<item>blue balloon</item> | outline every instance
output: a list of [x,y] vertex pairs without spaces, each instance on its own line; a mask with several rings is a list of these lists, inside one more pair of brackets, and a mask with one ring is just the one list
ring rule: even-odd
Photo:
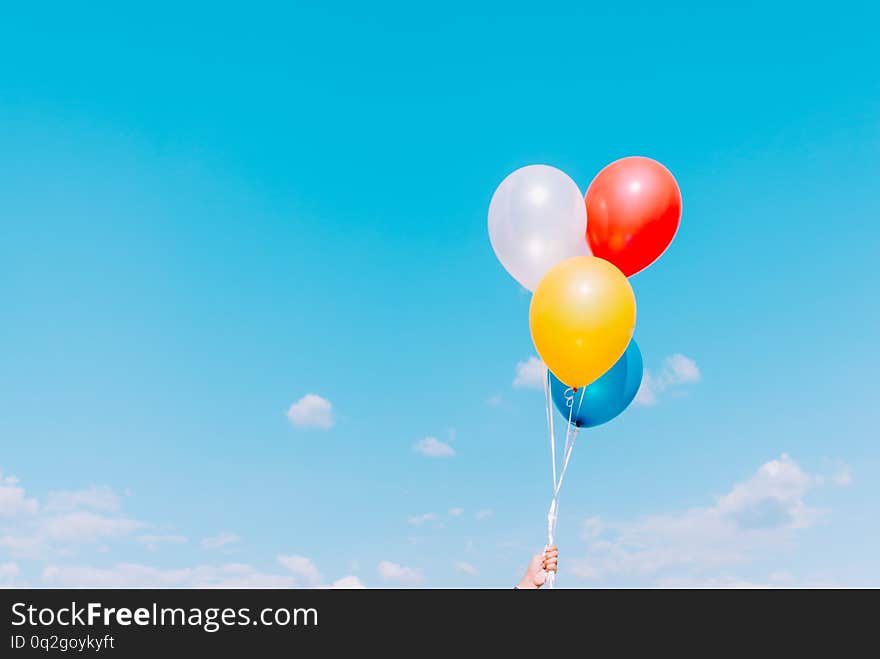
[[571,423],[578,427],[594,427],[612,420],[628,407],[638,392],[643,377],[643,363],[641,354],[635,340],[632,338],[625,352],[612,368],[584,389],[574,391],[550,373],[551,394],[554,404],[566,421],[571,417]]

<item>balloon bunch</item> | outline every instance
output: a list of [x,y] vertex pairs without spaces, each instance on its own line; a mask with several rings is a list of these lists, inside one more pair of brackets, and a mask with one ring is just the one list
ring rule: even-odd
[[[529,315],[531,335],[538,353],[547,368],[544,386],[553,471],[553,497],[548,515],[548,537],[552,545],[557,516],[559,493],[579,428],[603,425],[623,412],[634,399],[641,383],[643,369],[641,353],[633,337],[636,317],[635,296],[627,278],[649,266],[664,252],[676,234],[681,218],[681,194],[676,180],[663,165],[646,157],[625,157],[606,166],[592,181],[585,196],[564,172],[546,165],[532,165],[518,169],[505,178],[494,193],[489,208],[488,225],[491,244],[501,264],[523,286],[533,292]],[[558,471],[552,406],[568,421],[560,467]]]

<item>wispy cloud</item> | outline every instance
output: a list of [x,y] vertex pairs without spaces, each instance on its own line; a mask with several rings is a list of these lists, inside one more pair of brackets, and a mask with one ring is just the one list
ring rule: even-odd
[[470,576],[479,576],[479,571],[474,566],[469,563],[465,562],[455,562],[453,565],[454,569],[457,571]]
[[493,512],[491,509],[483,509],[476,512],[475,517],[478,520],[484,520],[492,516]]
[[201,545],[204,549],[211,550],[215,550],[240,542],[241,539],[239,535],[231,532],[222,532],[213,536],[202,538]]
[[91,487],[86,490],[51,492],[42,506],[35,497],[28,497],[17,479],[11,476],[1,476],[0,481],[0,518],[5,522],[0,529],[0,552],[15,558],[38,560],[75,553],[81,546],[100,545],[113,538],[127,537],[135,531],[144,528],[147,524],[118,513],[118,496],[108,488]]
[[18,484],[18,479],[12,476],[4,476],[0,471],[0,517],[12,517],[24,514],[33,514],[37,512],[38,508],[38,503],[36,499],[26,497],[24,489]]
[[707,579],[706,570],[717,570],[767,557],[792,546],[801,530],[812,526],[823,512],[805,503],[805,496],[821,483],[821,479],[804,471],[788,456],[783,454],[780,458],[764,463],[751,478],[734,486],[710,506],[693,508],[677,513],[652,515],[621,523],[607,523],[595,516],[585,521],[582,534],[589,548],[586,556],[572,561],[572,572],[583,579],[604,580],[611,578]]
[[428,436],[420,440],[413,445],[413,449],[417,452],[428,457],[451,457],[455,455],[455,451],[451,445],[436,438]]
[[277,558],[278,563],[288,570],[295,578],[300,586],[315,586],[321,583],[322,579],[320,574],[314,563],[306,557],[297,555],[278,555]]
[[164,535],[155,534],[153,535],[147,534],[136,538],[137,542],[146,546],[149,551],[157,551],[163,545],[177,545],[186,543],[189,541],[185,536],[168,534]]
[[317,571],[309,560],[301,562],[295,561],[292,569],[287,569],[284,573],[266,572],[244,563],[230,563],[218,565],[198,565],[190,567],[164,569],[136,563],[119,563],[110,567],[102,568],[87,565],[49,564],[42,570],[41,580],[44,585],[52,587],[155,588],[295,588],[299,587],[334,588],[363,588],[364,585],[358,577],[352,575],[344,576],[325,586],[315,580],[314,576]]
[[3,587],[12,585],[21,573],[20,569],[17,563],[13,562],[9,562],[0,564],[0,587]]
[[531,356],[525,361],[518,362],[516,366],[516,374],[512,384],[516,388],[543,389],[543,385],[545,374],[545,367],[542,361],[535,356]]
[[60,515],[48,517],[43,521],[42,529],[48,539],[68,543],[86,543],[95,542],[106,537],[126,535],[145,526],[144,523],[122,516],[107,516],[88,511],[76,511]]
[[110,487],[104,487],[92,486],[83,490],[63,491],[53,491],[48,494],[45,509],[49,511],[68,511],[80,508],[89,508],[101,511],[116,511],[120,509],[120,498]]
[[309,393],[292,404],[286,412],[286,416],[294,426],[305,428],[313,428],[325,430],[333,427],[335,422],[330,401],[316,394]]
[[334,589],[365,589],[366,587],[364,583],[356,576],[348,575],[350,576],[343,577],[333,582],[330,587]]
[[676,353],[666,358],[659,373],[655,374],[645,368],[641,386],[634,401],[639,405],[650,406],[655,405],[663,394],[669,391],[679,391],[681,386],[699,382],[701,378],[700,370],[694,360],[680,353]]
[[393,562],[385,560],[379,563],[377,569],[380,576],[385,581],[402,585],[418,585],[422,583],[423,579],[421,572],[415,569],[403,566]]
[[407,519],[408,523],[414,525],[421,525],[427,522],[437,520],[438,516],[434,513],[423,513],[425,514],[416,515],[412,516]]
[[832,481],[837,485],[843,487],[849,486],[852,482],[852,474],[851,467],[847,464],[842,462],[838,462],[838,469],[831,477]]
[[[102,567],[76,562],[83,547],[92,561],[105,552],[132,547],[134,542],[154,552],[166,545],[179,545],[189,542],[185,535],[150,532],[154,525],[128,517],[121,510],[121,498],[111,488],[94,486],[81,490],[56,490],[49,493],[43,503],[27,495],[24,488],[13,476],[0,477],[0,557],[24,558],[32,568],[37,561],[42,563],[38,577],[41,585],[59,587],[281,587],[357,588],[364,585],[356,575],[343,576],[326,585],[316,565],[308,558],[295,554],[277,555],[278,571],[266,572],[246,563],[203,564],[178,568],[163,568],[125,561]],[[0,562],[0,585],[30,585],[17,562]],[[220,549],[240,541],[239,535],[227,531],[201,540],[205,549]]]
[[42,573],[42,582],[47,586],[62,587],[130,588],[134,587],[175,588],[258,587],[274,588],[297,587],[296,579],[292,576],[264,573],[249,565],[242,564],[202,565],[191,567],[165,569],[134,563],[119,563],[110,567],[102,568],[87,565],[51,564],[46,566]]

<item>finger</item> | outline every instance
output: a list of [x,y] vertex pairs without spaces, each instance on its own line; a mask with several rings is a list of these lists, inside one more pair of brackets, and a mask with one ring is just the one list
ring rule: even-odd
[[545,549],[545,553],[552,551],[557,551],[558,549],[559,548],[555,545],[550,545]]

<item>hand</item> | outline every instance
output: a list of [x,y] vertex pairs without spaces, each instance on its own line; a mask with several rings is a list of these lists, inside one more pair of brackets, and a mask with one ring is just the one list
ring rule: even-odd
[[531,560],[525,574],[517,587],[520,589],[537,589],[545,584],[548,572],[557,572],[558,560],[558,548],[555,546],[550,546],[541,554],[535,555]]

